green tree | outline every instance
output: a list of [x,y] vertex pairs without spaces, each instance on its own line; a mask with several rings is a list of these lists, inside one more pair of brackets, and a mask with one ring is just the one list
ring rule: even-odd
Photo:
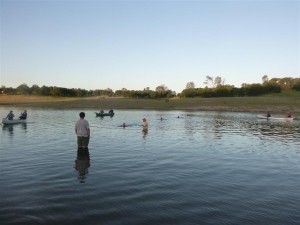
[[262,82],[263,84],[268,82],[269,80],[268,75],[264,75],[262,78]]
[[61,96],[61,88],[54,86],[51,91],[51,93],[50,91],[51,95],[56,97]]
[[221,85],[224,85],[225,81],[225,79],[221,78],[223,77],[218,76],[214,78],[215,77],[210,76],[206,76],[206,81],[203,83],[206,84],[208,86],[210,86],[214,88],[215,87],[217,87]]
[[22,95],[26,95],[30,94],[30,89],[26,83],[24,83],[22,84],[17,87],[17,93]]
[[40,88],[40,94],[44,96],[49,96],[51,91],[51,88],[44,85]]
[[39,86],[35,84],[36,85],[32,85],[32,87],[30,89],[30,93],[33,95],[40,95],[40,87]]
[[5,89],[6,89],[4,85],[1,85],[0,90],[0,94],[4,94],[5,93]]
[[167,96],[167,93],[168,89],[164,84],[160,84],[162,85],[157,86],[155,90],[158,98],[162,98]]
[[186,85],[186,89],[194,89],[195,87],[195,86],[194,82],[188,82]]

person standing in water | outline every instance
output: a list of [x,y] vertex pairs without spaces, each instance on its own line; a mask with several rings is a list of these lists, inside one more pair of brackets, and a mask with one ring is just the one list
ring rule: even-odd
[[142,123],[143,129],[148,129],[148,123],[146,119],[147,118],[143,118],[143,125]]
[[75,127],[75,132],[77,136],[77,140],[78,148],[87,148],[89,143],[90,137],[90,129],[88,121],[83,118],[85,118],[85,114],[84,112],[80,112],[79,117],[80,115],[80,119],[76,122]]

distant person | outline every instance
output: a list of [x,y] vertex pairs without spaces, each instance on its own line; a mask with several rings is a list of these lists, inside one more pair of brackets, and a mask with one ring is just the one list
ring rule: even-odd
[[113,109],[110,109],[109,112],[111,114],[114,112]]
[[292,118],[292,116],[290,112],[289,112],[287,116],[287,118]]
[[102,109],[101,108],[100,113],[104,113],[104,110]]
[[19,119],[24,120],[28,119],[27,118],[27,110],[24,110],[24,113],[23,111],[19,117]]
[[271,117],[271,116],[270,112],[267,112],[266,116],[267,114],[267,118]]
[[124,128],[127,127],[126,123],[122,123],[124,124],[121,125],[119,126]]
[[11,109],[9,113],[6,118],[6,119],[11,120],[13,120],[14,116],[13,112]]
[[143,129],[148,129],[148,123],[146,119],[147,118],[143,118],[143,125],[142,123]]
[[75,127],[75,131],[77,136],[77,140],[78,148],[87,148],[89,143],[90,137],[90,129],[88,121],[83,118],[85,118],[85,114],[84,112],[80,112],[79,117],[80,115],[80,119],[76,122]]

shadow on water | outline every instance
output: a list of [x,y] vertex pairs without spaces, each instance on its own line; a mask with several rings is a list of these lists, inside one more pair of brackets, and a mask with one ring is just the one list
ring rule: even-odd
[[77,152],[77,157],[75,161],[75,165],[74,167],[75,169],[78,173],[78,179],[80,183],[85,183],[85,181],[87,177],[86,175],[88,174],[88,169],[90,166],[90,157],[89,150],[87,149],[78,149]]

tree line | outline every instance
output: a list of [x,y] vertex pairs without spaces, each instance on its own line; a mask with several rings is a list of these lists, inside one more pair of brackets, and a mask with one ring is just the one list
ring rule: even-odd
[[243,83],[240,89],[232,85],[225,85],[225,79],[218,77],[213,77],[207,76],[204,84],[207,85],[203,88],[196,88],[194,82],[188,82],[185,89],[180,93],[177,94],[164,85],[164,84],[157,86],[155,90],[151,90],[147,87],[142,90],[128,90],[125,88],[114,91],[110,88],[104,89],[88,90],[77,88],[68,88],[52,86],[45,86],[40,87],[37,85],[33,85],[30,87],[25,83],[20,85],[16,88],[1,86],[0,91],[1,94],[12,95],[31,95],[42,96],[65,97],[82,97],[101,96],[120,97],[135,98],[154,99],[179,97],[183,98],[196,97],[203,97],[207,98],[212,97],[224,97],[247,96],[257,96],[272,93],[279,93],[283,90],[293,90],[300,91],[300,78],[293,78],[289,77],[283,78],[273,78],[269,80],[267,75],[262,76],[262,83],[247,84]]
[[49,87],[44,85],[45,86],[40,87],[37,85],[32,85],[30,88],[27,84],[23,83],[16,88],[1,86],[0,91],[1,94],[12,95],[28,95],[41,96],[64,97],[81,97],[102,96],[117,97],[140,98],[149,98],[153,99],[158,98],[171,98],[176,96],[176,93],[168,89],[165,85],[161,85],[156,87],[155,91],[149,89],[151,88],[146,88],[143,90],[128,90],[124,88],[120,90],[116,90],[115,93],[111,88],[104,89],[88,90],[77,88],[68,88],[52,86]]
[[215,77],[207,76],[204,84],[206,84],[205,88],[195,88],[194,82],[188,82],[185,89],[180,93],[180,97],[187,97],[185,98],[194,97],[207,97],[205,98],[214,97],[233,97],[252,96],[256,96],[273,93],[279,93],[283,90],[293,90],[300,91],[300,78],[293,78],[289,77],[281,78],[273,78],[269,80],[267,75],[262,76],[262,83],[247,84],[245,83],[242,84],[241,88],[238,88],[232,85],[225,85],[225,80],[220,77]]
[[229,85],[224,85],[211,88],[206,87],[204,88],[184,89],[181,94],[181,97],[207,97],[205,98],[214,97],[232,97],[253,96],[257,96],[266,94],[271,93],[280,93],[282,90],[281,86],[277,84],[273,83],[269,83],[267,84],[253,84],[245,85],[240,88],[237,88],[233,86]]

